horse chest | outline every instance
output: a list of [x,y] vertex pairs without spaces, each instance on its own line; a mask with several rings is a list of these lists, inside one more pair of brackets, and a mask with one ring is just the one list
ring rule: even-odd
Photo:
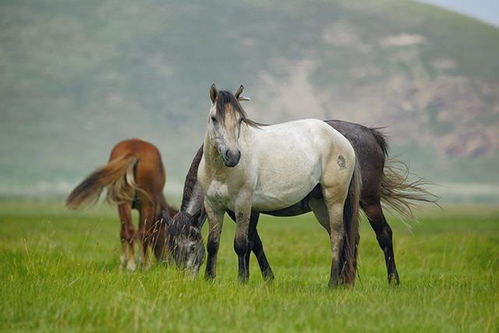
[[228,185],[216,180],[211,181],[206,190],[206,195],[209,200],[227,208],[233,208],[233,204],[230,199],[234,196],[229,195],[231,192]]

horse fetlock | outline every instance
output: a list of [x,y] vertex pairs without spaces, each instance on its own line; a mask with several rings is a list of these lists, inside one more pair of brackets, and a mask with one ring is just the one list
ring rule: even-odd
[[244,285],[248,283],[249,279],[249,274],[239,274],[239,282]]
[[204,275],[205,280],[209,281],[214,279],[216,276],[216,271],[212,269],[208,269],[208,267],[205,273],[205,277]]
[[134,259],[132,258],[128,260],[126,267],[129,271],[135,271],[137,267],[137,266]]

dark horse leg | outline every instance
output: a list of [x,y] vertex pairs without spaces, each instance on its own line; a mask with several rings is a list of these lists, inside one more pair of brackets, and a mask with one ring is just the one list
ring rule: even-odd
[[[259,212],[252,212],[251,214],[249,227],[248,234],[248,238],[250,250],[254,253],[257,259],[264,280],[274,280],[274,275],[270,266],[263,248],[263,245],[257,230],[257,226],[259,218]],[[249,267],[250,256],[250,252],[248,252],[245,257],[245,266]],[[229,211],[228,213],[231,218],[235,221],[235,217],[234,213]]]
[[361,201],[361,206],[367,216],[370,223],[376,235],[379,245],[384,253],[388,276],[388,280],[389,284],[397,285],[400,283],[395,261],[393,250],[392,231],[386,220],[379,199],[378,201],[367,203]]
[[153,246],[152,245],[151,233],[154,226],[155,207],[153,203],[149,202],[143,202],[146,200],[142,200],[142,203],[139,210],[139,246],[139,250],[141,254],[141,263],[144,269],[148,269],[150,264],[149,262],[148,253],[149,246]]
[[[267,259],[264,251],[262,242],[259,235],[257,231],[257,226],[259,218],[259,213],[255,212],[251,214],[249,229],[249,235],[250,249],[252,250],[256,257],[264,280],[273,280],[274,276],[271,268]],[[247,263],[249,268],[249,253],[247,259]]]
[[131,210],[132,208],[130,203],[124,203],[119,205],[118,206],[118,212],[120,220],[121,226],[120,236],[121,244],[121,256],[120,258],[122,267],[133,271],[136,269],[136,265],[134,255],[134,244],[135,232],[132,221],[132,215]]

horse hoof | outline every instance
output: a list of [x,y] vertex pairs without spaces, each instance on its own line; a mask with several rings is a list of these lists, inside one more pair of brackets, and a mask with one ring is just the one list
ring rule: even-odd
[[263,278],[265,282],[272,282],[274,279],[275,278],[273,273],[271,272],[267,272],[263,274]]
[[126,266],[129,271],[135,271],[137,267],[136,266],[135,262],[128,262],[127,266]]
[[398,276],[390,276],[388,280],[389,285],[393,287],[396,287],[400,285],[400,281]]

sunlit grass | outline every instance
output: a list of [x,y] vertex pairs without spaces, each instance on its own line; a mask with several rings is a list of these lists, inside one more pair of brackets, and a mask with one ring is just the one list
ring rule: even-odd
[[394,218],[390,219],[395,235],[395,252],[402,283],[398,288],[390,288],[387,283],[383,257],[372,231],[366,222],[362,223],[358,281],[354,288],[333,290],[327,288],[330,260],[328,237],[311,215],[293,218],[262,218],[259,227],[265,248],[276,277],[273,283],[263,283],[256,261],[252,258],[250,283],[246,286],[239,285],[236,278],[236,256],[232,250],[233,223],[227,220],[224,226],[216,279],[212,282],[192,278],[162,264],[154,265],[150,271],[129,273],[119,270],[119,225],[112,209],[103,208],[78,212],[67,212],[57,203],[37,203],[3,202],[0,207],[0,329],[8,331],[40,330],[45,331],[89,330],[94,331],[186,331],[190,332],[231,331],[380,331],[497,331],[497,282],[499,247],[499,209],[488,207],[449,207],[421,212],[419,221],[409,229]]

